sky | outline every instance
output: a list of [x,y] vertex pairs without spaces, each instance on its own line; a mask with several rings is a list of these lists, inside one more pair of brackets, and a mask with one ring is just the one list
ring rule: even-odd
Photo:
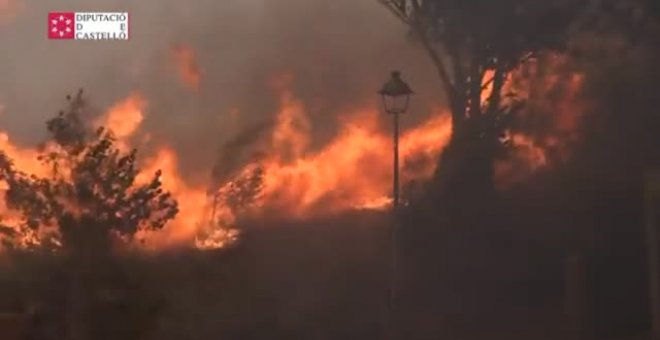
[[[193,1],[167,0],[122,1],[118,0],[73,0],[65,2],[34,0],[0,0],[0,130],[7,131],[15,142],[27,145],[38,143],[45,138],[44,122],[64,106],[64,96],[84,87],[93,107],[99,112],[134,93],[140,93],[148,102],[141,131],[149,133],[154,140],[169,144],[179,152],[184,174],[204,176],[216,160],[219,147],[243,130],[272,118],[276,112],[277,95],[269,85],[274,76],[290,73],[294,75],[293,91],[304,103],[311,119],[316,145],[329,139],[338,127],[337,117],[345,112],[365,107],[376,108],[378,98],[375,93],[393,69],[399,69],[416,93],[406,125],[425,118],[439,103],[441,88],[433,67],[421,48],[410,41],[404,26],[375,0],[197,0]],[[48,11],[128,11],[131,16],[131,41],[66,41],[48,40],[46,36],[46,19]],[[173,53],[173,46],[186,46],[193,50],[201,75],[198,92],[184,84],[179,78]]]

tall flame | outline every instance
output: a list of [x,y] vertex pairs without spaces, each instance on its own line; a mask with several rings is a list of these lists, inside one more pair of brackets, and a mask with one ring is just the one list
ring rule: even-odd
[[206,188],[200,187],[194,187],[186,182],[179,172],[178,167],[178,158],[174,150],[167,146],[161,146],[155,153],[147,158],[142,167],[141,172],[135,180],[139,183],[146,183],[156,171],[161,170],[161,179],[164,189],[168,191],[178,200],[179,212],[174,220],[172,221],[161,231],[144,234],[145,244],[150,247],[160,248],[179,244],[192,242],[198,232],[208,220],[208,216],[210,207],[207,199]]
[[[387,205],[391,191],[392,165],[392,139],[384,130],[379,119],[380,113],[376,110],[368,108],[342,115],[340,132],[326,145],[316,150],[309,149],[310,127],[303,103],[295,99],[290,88],[292,76],[288,75],[277,79],[275,88],[280,92],[280,106],[272,136],[271,148],[266,153],[266,157],[259,162],[264,172],[263,191],[258,204],[262,211],[275,212],[289,216],[303,217],[321,213],[334,213],[350,209],[383,207]],[[404,181],[428,177],[434,172],[435,158],[449,139],[451,126],[449,116],[437,113],[424,123],[403,134],[400,148]]]
[[133,93],[132,95],[114,105],[104,114],[96,119],[95,124],[98,127],[103,127],[112,131],[116,139],[118,148],[125,150],[129,148],[130,138],[136,133],[144,119],[144,111],[146,107],[146,100],[138,93]]

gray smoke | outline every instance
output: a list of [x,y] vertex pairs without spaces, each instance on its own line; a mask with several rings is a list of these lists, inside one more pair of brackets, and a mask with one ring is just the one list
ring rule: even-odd
[[[94,106],[102,109],[138,90],[150,102],[142,131],[148,131],[154,140],[168,143],[179,151],[183,172],[188,175],[207,176],[216,162],[219,149],[246,128],[271,120],[279,101],[267,82],[273,75],[290,71],[296,75],[294,92],[303,100],[312,119],[316,146],[324,142],[337,130],[336,117],[338,113],[366,105],[376,106],[376,91],[392,69],[400,69],[417,94],[411,111],[415,116],[406,118],[407,124],[426,117],[439,98],[440,84],[424,52],[409,41],[405,27],[374,0],[201,0],[186,2],[178,0],[75,0],[64,2],[23,0],[23,8],[12,21],[0,27],[0,104],[5,107],[0,116],[0,130],[8,131],[15,141],[32,145],[45,137],[44,121],[64,105],[64,96],[83,86]],[[46,19],[48,11],[129,11],[131,16],[131,40],[127,42],[93,41],[49,41],[46,37]],[[179,79],[171,54],[171,46],[182,43],[195,50],[202,75],[199,94],[189,90]],[[233,108],[240,110],[236,118],[230,114]]]

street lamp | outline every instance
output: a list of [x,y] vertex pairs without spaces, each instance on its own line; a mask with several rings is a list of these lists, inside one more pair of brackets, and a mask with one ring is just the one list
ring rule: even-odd
[[385,112],[393,116],[394,124],[394,153],[393,196],[393,205],[395,209],[399,206],[400,195],[399,192],[399,121],[399,115],[405,113],[408,108],[410,97],[413,92],[407,83],[402,80],[399,71],[395,71],[391,73],[391,78],[383,85],[382,89],[378,92],[381,96]]
[[[394,161],[393,168],[394,172],[393,177],[393,211],[395,215],[398,213],[399,197],[399,115],[405,113],[408,108],[410,97],[413,92],[408,85],[402,80],[398,71],[392,72],[390,80],[386,82],[378,93],[381,95],[385,112],[393,116],[394,124]],[[393,217],[391,232],[391,247],[390,280],[388,310],[388,319],[385,325],[385,335],[390,338],[394,338],[395,312],[395,308],[397,277],[397,219]]]

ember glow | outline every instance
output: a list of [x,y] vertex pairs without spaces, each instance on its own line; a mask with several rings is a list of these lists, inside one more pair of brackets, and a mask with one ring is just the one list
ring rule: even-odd
[[[570,148],[579,138],[578,132],[583,113],[587,111],[584,102],[579,98],[584,80],[583,74],[570,70],[570,61],[566,56],[555,54],[546,56],[544,63],[545,73],[541,73],[539,61],[531,61],[517,70],[509,74],[504,84],[504,93],[515,93],[516,98],[530,102],[519,114],[519,121],[532,125],[506,131],[503,140],[509,144],[509,156],[505,159],[496,161],[495,166],[496,185],[501,189],[523,181],[538,170],[567,160],[570,154]],[[481,100],[485,100],[492,89],[492,84],[488,83]],[[487,72],[484,78],[484,83],[492,77],[492,72]]]

